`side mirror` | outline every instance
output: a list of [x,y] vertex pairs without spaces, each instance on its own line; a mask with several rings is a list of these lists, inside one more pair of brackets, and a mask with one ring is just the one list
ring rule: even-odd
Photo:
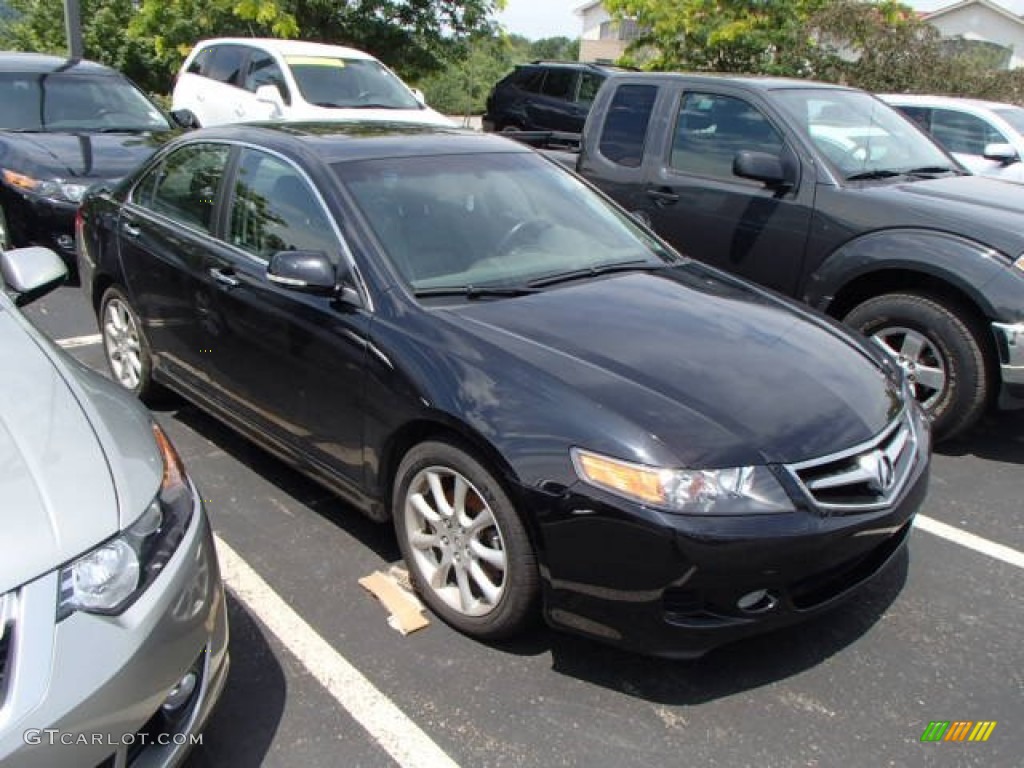
[[272,106],[273,110],[271,114],[271,118],[278,118],[283,115],[284,103],[281,93],[277,86],[272,84],[264,84],[256,88],[255,95],[256,101]]
[[30,247],[0,252],[0,271],[4,285],[13,295],[15,303],[18,307],[24,306],[50,292],[64,282],[67,275],[67,268],[59,256],[50,249],[41,247]]
[[180,109],[171,111],[170,115],[173,121],[180,127],[186,130],[192,130],[200,127],[199,121],[195,114],[190,109]]
[[733,172],[736,176],[761,182],[770,187],[780,187],[789,184],[780,157],[769,153],[746,150],[741,150],[735,155],[733,165]]
[[1013,146],[1007,143],[990,143],[985,146],[983,153],[984,158],[1002,163],[1004,165],[1009,165],[1020,160],[1020,158]]
[[311,294],[329,296],[337,296],[346,303],[361,307],[363,303],[358,292],[348,284],[339,286],[338,272],[325,253],[318,251],[279,251],[271,256],[267,269],[267,278],[270,282],[289,289]]
[[424,93],[420,89],[412,88],[411,91],[413,95],[417,101],[421,106],[426,106],[426,102]]

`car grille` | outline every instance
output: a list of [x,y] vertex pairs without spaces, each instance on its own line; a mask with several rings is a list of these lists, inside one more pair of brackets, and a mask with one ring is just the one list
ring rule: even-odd
[[791,465],[786,467],[801,487],[821,510],[834,514],[847,514],[884,508],[902,491],[917,461],[917,438],[908,412],[905,411],[876,438],[866,443],[836,454]]
[[12,665],[11,655],[13,647],[14,621],[14,592],[0,596],[0,708],[4,704],[7,692],[7,683],[9,676],[9,669]]

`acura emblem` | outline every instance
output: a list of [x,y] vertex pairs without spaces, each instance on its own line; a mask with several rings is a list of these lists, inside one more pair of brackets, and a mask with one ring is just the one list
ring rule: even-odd
[[858,461],[859,466],[866,476],[866,481],[871,489],[878,493],[883,494],[887,492],[893,487],[895,480],[895,470],[891,459],[879,449],[861,457]]

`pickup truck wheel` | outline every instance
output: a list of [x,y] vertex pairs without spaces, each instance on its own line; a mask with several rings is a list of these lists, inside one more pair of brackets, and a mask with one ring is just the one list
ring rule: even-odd
[[887,294],[867,300],[853,309],[845,318],[845,322],[878,342],[905,372],[915,397],[930,415],[936,440],[951,438],[974,424],[985,408],[993,384],[980,335],[964,312],[931,296],[913,294]]
[[449,442],[427,441],[412,448],[404,458],[397,472],[392,495],[392,512],[398,540],[413,586],[432,610],[459,631],[480,639],[499,639],[521,630],[533,616],[539,587],[535,556],[518,513],[494,476],[467,453]]

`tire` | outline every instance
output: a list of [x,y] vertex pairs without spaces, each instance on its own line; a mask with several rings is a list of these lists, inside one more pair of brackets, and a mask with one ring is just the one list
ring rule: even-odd
[[504,124],[500,130],[501,133],[521,132],[525,129],[520,125],[514,122]]
[[524,629],[536,615],[539,581],[535,555],[521,519],[495,477],[464,450],[448,442],[430,441],[415,445],[402,460],[393,485],[392,513],[398,541],[414,587],[423,600],[441,619],[463,633],[483,641],[506,638]]
[[2,206],[0,206],[0,251],[5,251],[11,249],[13,246],[11,239],[11,234],[9,229],[5,212]]
[[158,399],[163,390],[152,379],[152,354],[139,317],[121,288],[112,285],[104,293],[101,301],[99,319],[106,361],[115,382],[148,404]]
[[982,335],[966,313],[956,305],[931,296],[909,293],[882,295],[868,300],[854,308],[845,318],[846,323],[882,344],[906,373],[915,396],[929,414],[936,440],[949,439],[973,425],[981,416],[992,392],[994,377],[987,360]]

